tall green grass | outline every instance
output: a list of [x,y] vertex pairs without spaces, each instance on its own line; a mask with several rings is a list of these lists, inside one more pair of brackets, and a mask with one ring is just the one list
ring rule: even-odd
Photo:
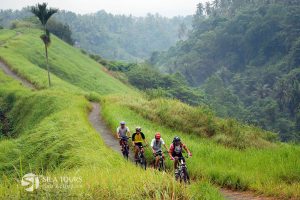
[[[189,199],[192,195],[189,190],[174,182],[172,178],[167,174],[156,173],[150,170],[145,171],[122,159],[117,153],[106,147],[101,139],[89,123],[87,115],[90,108],[89,102],[83,97],[58,91],[48,90],[34,92],[22,87],[15,81],[8,78],[0,71],[0,96],[10,107],[6,114],[11,121],[12,131],[11,136],[0,139],[0,198],[29,199],[33,198],[62,199],[70,196],[79,198],[90,199],[160,199],[164,198]],[[34,193],[27,193],[19,182],[23,175],[30,172],[50,177],[71,176],[81,177],[80,188],[66,189],[48,188],[42,187]]]
[[[54,59],[51,66],[54,72],[52,76],[53,88],[47,89],[47,75],[43,67],[43,53],[42,44],[39,40],[39,31],[19,29],[15,31],[10,30],[0,31],[1,44],[0,51],[0,57],[13,70],[21,76],[34,84],[38,91],[32,91],[23,87],[0,72],[0,100],[6,108],[6,115],[9,119],[11,128],[10,137],[1,137],[0,142],[0,199],[29,199],[33,198],[64,199],[68,197],[88,199],[138,199],[142,198],[149,199],[223,199],[218,191],[208,184],[198,186],[203,192],[183,187],[174,181],[172,177],[167,174],[156,173],[151,170],[146,172],[125,161],[117,154],[107,147],[89,124],[87,114],[90,108],[88,100],[98,101],[99,96],[108,93],[120,93],[135,94],[136,91],[122,84],[102,71],[102,67],[75,49],[54,38],[51,48],[56,44],[58,49],[50,50],[50,54]],[[47,188],[42,187],[34,193],[27,193],[19,182],[23,175],[30,172],[41,175],[53,177],[67,176],[71,177],[78,176],[83,178],[80,188],[67,189]],[[77,74],[70,77],[67,73]],[[57,71],[63,71],[62,75]],[[61,56],[62,53],[69,54]]]
[[[263,148],[249,148],[242,150],[227,147],[223,145],[217,145],[214,141],[201,137],[196,134],[187,134],[186,132],[178,131],[168,127],[169,125],[163,121],[151,122],[145,114],[141,114],[144,110],[139,111],[130,109],[132,107],[126,105],[125,101],[132,102],[139,104],[134,98],[123,98],[119,96],[105,97],[102,102],[103,108],[103,116],[111,127],[117,126],[117,122],[125,119],[132,130],[136,126],[141,126],[149,142],[154,136],[155,132],[161,132],[162,136],[169,145],[173,137],[177,135],[181,137],[193,153],[193,157],[187,160],[189,170],[192,176],[198,179],[203,178],[217,184],[228,188],[242,190],[253,190],[261,194],[276,196],[282,198],[300,198],[300,147],[286,144],[273,144]],[[152,106],[152,110],[150,114],[158,112],[162,105],[159,100],[157,104]],[[186,122],[186,118],[179,119],[182,123]],[[176,118],[177,114],[168,118]],[[164,110],[163,115],[170,110]],[[187,112],[186,109],[181,112]],[[170,105],[169,109],[173,109]],[[171,166],[169,161],[168,166]],[[151,109],[146,108],[147,111]],[[168,102],[172,105],[172,102]]]
[[[174,197],[180,199],[221,199],[220,194],[207,181],[229,188],[244,190],[249,189],[263,194],[287,198],[291,197],[300,198],[299,189],[300,164],[299,157],[300,150],[299,146],[271,142],[277,138],[274,134],[252,127],[239,124],[231,120],[224,120],[217,118],[206,108],[194,108],[176,101],[160,100],[146,101],[142,94],[120,82],[104,72],[102,66],[92,60],[78,50],[62,42],[54,36],[50,50],[50,60],[54,87],[47,89],[47,74],[45,70],[43,46],[39,38],[40,31],[22,28],[15,30],[0,30],[0,56],[12,69],[35,85],[40,90],[35,92],[23,88],[15,82],[0,73],[0,97],[11,106],[7,115],[11,120],[12,138],[0,139],[0,172],[2,173],[0,191],[0,199],[17,194],[17,198],[29,198],[28,194],[14,181],[29,171],[58,176],[62,174],[73,175],[79,175],[83,177],[83,189],[40,191],[34,194],[36,198],[45,197],[56,199],[68,195],[78,195],[82,198],[88,199],[99,198],[124,199],[137,198],[168,199]],[[150,171],[144,172],[121,159],[118,155],[107,148],[88,122],[87,113],[90,108],[87,99],[96,101],[102,99],[103,115],[110,126],[114,131],[118,122],[122,120],[126,120],[132,130],[136,126],[142,126],[149,142],[155,132],[159,131],[163,134],[163,138],[169,143],[175,135],[179,135],[193,152],[193,158],[187,159],[189,171],[194,179],[206,181],[197,182],[186,188],[174,183],[173,178],[169,175]],[[151,154],[148,148],[147,155],[151,160]],[[119,94],[112,96],[104,96],[108,94]],[[166,161],[169,167],[173,163]]]
[[245,149],[250,147],[261,148],[272,146],[272,142],[277,141],[277,135],[271,132],[265,131],[259,128],[252,126],[242,124],[232,119],[223,119],[216,117],[212,111],[205,106],[193,107],[176,100],[172,100],[160,98],[152,100],[148,100],[139,96],[132,96],[131,98],[125,97],[115,96],[116,99],[122,99],[124,100],[119,102],[124,106],[129,108],[147,119],[157,123],[162,124],[174,130],[181,131],[190,135],[192,134],[212,139],[218,143],[231,147],[235,147],[241,149]]
[[[72,47],[66,43],[63,42],[53,35],[51,38],[52,41],[49,50],[49,56],[50,70],[52,74],[54,88],[62,90],[75,91],[79,88],[86,92],[96,92],[102,95],[112,93],[135,94],[135,90],[125,85],[118,80],[105,73],[102,66],[98,63],[90,58],[86,55],[82,54],[80,50]],[[0,29],[0,38],[11,38],[7,40],[3,40],[4,44],[0,48],[0,59],[4,60],[13,70],[33,83],[39,88],[47,88],[47,77],[45,62],[44,47],[42,41],[40,40],[41,30],[23,28],[14,30]]]

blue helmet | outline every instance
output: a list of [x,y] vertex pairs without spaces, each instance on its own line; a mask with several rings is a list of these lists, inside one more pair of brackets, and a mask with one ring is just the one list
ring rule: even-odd
[[174,137],[173,142],[173,143],[178,142],[182,141],[181,140],[178,136]]

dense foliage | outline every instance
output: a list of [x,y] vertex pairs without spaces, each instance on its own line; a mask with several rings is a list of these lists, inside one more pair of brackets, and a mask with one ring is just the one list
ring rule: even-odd
[[[3,171],[0,181],[0,199],[8,199],[14,197],[18,199],[42,199],[46,197],[52,199],[62,199],[68,196],[81,199],[87,198],[96,199],[138,199],[142,197],[146,199],[222,199],[218,193],[207,181],[229,188],[241,190],[249,190],[283,199],[300,199],[299,185],[300,175],[299,171],[300,161],[299,157],[300,149],[297,145],[270,142],[276,139],[275,134],[228,119],[218,119],[210,110],[203,107],[191,107],[176,100],[156,99],[149,101],[139,92],[123,84],[108,74],[107,70],[84,54],[53,36],[51,41],[56,44],[50,47],[53,87],[48,90],[42,53],[38,53],[43,46],[37,39],[41,31],[24,28],[13,30],[0,30],[0,56],[13,71],[35,85],[39,89],[34,91],[24,88],[17,82],[8,77],[0,69],[0,95],[6,103],[10,102],[12,109],[5,109],[5,113],[12,121],[12,130],[16,137],[0,139],[0,172]],[[172,181],[172,173],[158,173],[152,170],[141,171],[129,162],[124,162],[121,157],[107,147],[89,123],[87,117],[90,106],[87,100],[101,101],[103,118],[114,132],[120,120],[126,120],[130,130],[137,126],[142,127],[148,141],[153,137],[155,132],[161,132],[166,143],[170,144],[174,136],[178,135],[194,154],[192,158],[187,159],[188,168],[193,181],[190,186],[181,186]],[[43,188],[33,193],[28,193],[20,185],[20,178],[30,170],[36,174],[46,174],[50,176],[82,176],[82,187],[68,190],[54,188],[49,190]],[[145,148],[148,160],[153,158],[150,148]],[[166,166],[171,167],[173,163],[168,158]],[[15,97],[13,101],[6,97],[11,95]],[[111,63],[115,68],[118,63]],[[132,176],[132,170],[137,172]],[[142,184],[144,189],[140,190]]]
[[[55,15],[55,19],[64,25],[57,24],[53,31],[54,34],[61,30],[69,31],[69,27],[64,27],[68,24],[73,34],[73,37],[76,42],[76,45],[90,52],[90,53],[99,54],[106,58],[111,59],[128,60],[135,61],[149,57],[153,51],[160,51],[165,50],[176,43],[178,41],[186,38],[188,31],[191,27],[192,20],[192,16],[168,18],[157,15],[148,14],[146,17],[139,17],[120,15],[112,15],[102,10],[93,14],[82,15],[76,14],[72,12],[62,11]],[[20,20],[30,16],[29,10],[25,8],[20,11],[4,10],[0,10],[0,24],[6,27],[10,26],[11,21],[16,19]],[[63,34],[62,40],[65,36],[65,34]]]
[[[127,63],[119,61],[109,61],[97,55],[90,54],[89,56],[96,61],[104,66],[109,70],[112,75],[124,82],[128,83],[141,90],[146,92],[147,95],[150,99],[162,97],[173,98],[179,99],[181,101],[193,105],[198,105],[204,102],[204,95],[200,89],[195,89],[189,86],[184,77],[180,73],[170,74],[163,74],[157,70],[147,63]],[[85,51],[82,52],[86,53]]]
[[294,1],[246,1],[215,0],[213,3],[199,4],[197,12],[194,16],[193,29],[186,41],[182,41],[165,52],[153,52],[150,62],[162,70],[169,73],[182,72],[191,86],[202,86],[211,104],[220,116],[226,116],[235,117],[244,121],[261,126],[266,129],[280,132],[282,140],[300,140],[300,134],[300,26],[300,5],[298,0]]

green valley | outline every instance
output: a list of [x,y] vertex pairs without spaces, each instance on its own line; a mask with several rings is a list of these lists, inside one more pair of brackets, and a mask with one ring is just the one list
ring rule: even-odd
[[[221,199],[238,200],[300,199],[299,92],[300,85],[299,78],[299,1],[215,0],[205,4],[199,3],[190,29],[191,16],[167,18],[152,14],[142,17],[109,14],[104,11],[82,15],[47,7],[46,2],[20,11],[0,10],[0,199],[124,199],[217,200]],[[158,171],[153,163],[157,152],[150,144],[163,145],[160,134],[166,143],[165,161],[162,156],[156,160],[166,164],[166,170]],[[123,122],[130,128],[132,136],[128,146],[123,145],[115,129]],[[123,159],[120,149],[129,151],[129,159]],[[148,163],[143,168],[139,166],[137,156]],[[134,137],[143,142],[143,148],[133,143]],[[178,169],[173,169],[178,157],[182,157]],[[141,152],[134,158],[134,148]],[[146,135],[145,142],[143,134],[133,134],[141,131]],[[17,18],[8,28],[7,24]]]
[[[18,28],[14,30],[1,29],[0,34],[1,41],[0,57],[13,71],[33,84],[37,90],[25,88],[0,71],[0,94],[1,112],[8,120],[9,130],[1,134],[0,157],[1,184],[0,193],[1,198],[48,198],[55,199],[67,196],[88,199],[131,199],[135,198],[156,199],[223,199],[215,185],[238,190],[250,190],[262,195],[278,197],[282,199],[299,198],[300,161],[299,156],[300,146],[280,143],[276,138],[276,134],[264,131],[255,127],[244,125],[234,120],[221,119],[217,117],[206,107],[192,107],[176,100],[160,99],[148,100],[146,95],[131,86],[124,84],[107,73],[102,66],[77,49],[52,36],[52,42],[49,48],[50,69],[52,76],[53,87],[48,88],[43,52],[43,45],[39,38],[41,31],[33,28]],[[89,101],[100,102],[103,108],[103,117],[113,131],[121,120],[126,120],[131,130],[140,125],[149,141],[156,131],[160,131],[168,144],[176,134],[180,136],[193,152],[193,157],[187,160],[193,183],[186,187],[176,182],[170,173],[163,174],[150,170],[144,171],[131,164],[107,147],[88,121],[88,113],[91,108]],[[30,193],[26,192],[19,182],[23,175],[30,172],[50,176],[81,176],[80,188],[64,189],[46,188]],[[147,150],[147,158],[151,160],[152,154]],[[167,161],[169,168],[172,162]]]

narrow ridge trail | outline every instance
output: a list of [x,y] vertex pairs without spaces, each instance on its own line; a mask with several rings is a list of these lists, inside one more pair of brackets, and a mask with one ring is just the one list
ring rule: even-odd
[[[119,143],[117,139],[113,136],[110,130],[104,121],[101,116],[101,107],[99,103],[91,102],[92,106],[92,110],[89,114],[89,120],[92,125],[102,138],[107,146],[111,148],[115,151],[122,155],[120,149]],[[226,199],[233,200],[275,200],[272,198],[257,196],[251,192],[247,192],[232,191],[227,189],[222,188],[220,191]],[[35,90],[35,86],[27,80],[21,77],[16,73],[9,68],[4,62],[0,60],[0,67],[4,72],[7,75],[21,82],[24,86],[29,88]],[[129,155],[130,160],[134,161],[133,160],[133,154],[131,151]]]
[[[122,155],[121,153],[119,144],[117,139],[114,137],[104,121],[101,116],[101,106],[99,103],[91,102],[93,108],[89,115],[89,118],[90,122],[97,131],[104,141],[105,142],[107,146],[118,152]],[[251,192],[234,191],[227,189],[223,188],[219,190],[223,195],[225,199],[234,200],[273,200],[275,199],[265,197],[257,196]],[[131,151],[129,155],[131,160],[133,160],[133,155]]]
[[[113,135],[108,127],[104,121],[101,116],[101,107],[99,103],[91,102],[92,106],[92,109],[89,115],[89,120],[95,129],[99,134],[104,141],[107,146],[111,148],[117,152],[122,156],[123,156],[121,152],[120,146],[118,141]],[[131,151],[129,154],[129,159],[133,161],[133,154]]]
[[244,192],[238,191],[234,191],[227,189],[221,188],[220,190],[223,195],[226,198],[224,199],[235,200],[275,200],[274,198],[259,196],[258,194],[257,196],[251,192],[247,191],[242,191]]
[[21,82],[24,86],[29,88],[32,89],[36,89],[34,85],[27,80],[21,77],[15,72],[10,69],[4,62],[0,60],[0,67],[4,72],[7,75]]

